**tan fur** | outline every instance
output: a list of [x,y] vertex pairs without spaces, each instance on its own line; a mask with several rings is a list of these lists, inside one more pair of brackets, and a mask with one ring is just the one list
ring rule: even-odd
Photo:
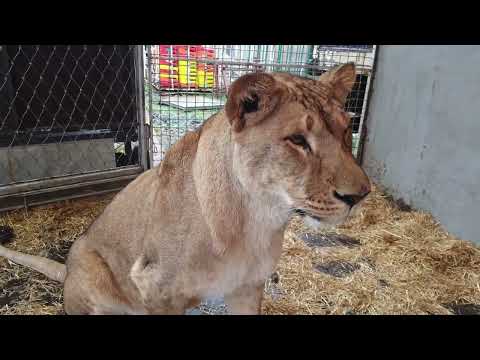
[[[325,74],[318,82],[285,74],[256,73],[243,76],[232,84],[225,109],[212,117],[198,130],[187,134],[172,147],[159,167],[145,172],[118,194],[101,215],[73,245],[67,260],[67,274],[64,285],[65,311],[70,314],[181,314],[207,297],[224,296],[231,312],[238,314],[260,314],[264,282],[274,270],[280,255],[284,230],[293,209],[301,209],[325,223],[334,224],[344,221],[352,209],[333,195],[334,191],[346,195],[364,195],[370,191],[369,180],[351,155],[351,133],[348,129],[350,119],[342,107],[355,78],[354,65],[349,64]],[[312,149],[311,154],[287,139],[297,132],[304,135]]]

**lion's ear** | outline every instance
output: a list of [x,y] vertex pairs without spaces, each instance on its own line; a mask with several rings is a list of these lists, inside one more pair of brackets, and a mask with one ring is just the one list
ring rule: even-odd
[[325,81],[330,83],[332,87],[333,97],[344,107],[348,94],[351,92],[356,80],[356,73],[355,64],[352,62],[346,64],[338,66],[320,76],[319,81]]
[[247,126],[252,126],[258,123],[273,111],[279,102],[280,92],[276,85],[275,79],[269,74],[257,72],[259,73],[252,73],[242,76],[232,83],[228,93],[228,99],[225,108],[227,117],[234,131],[238,132]]

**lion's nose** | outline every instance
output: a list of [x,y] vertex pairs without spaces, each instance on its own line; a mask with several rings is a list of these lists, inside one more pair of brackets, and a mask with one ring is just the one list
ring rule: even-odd
[[371,191],[369,187],[362,187],[361,192],[357,194],[341,194],[336,191],[334,191],[334,197],[343,202],[349,206],[352,207],[355,205],[367,196],[370,192]]

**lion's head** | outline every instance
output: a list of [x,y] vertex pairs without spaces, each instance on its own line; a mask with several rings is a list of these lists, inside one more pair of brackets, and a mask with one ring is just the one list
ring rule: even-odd
[[234,142],[234,168],[242,184],[248,189],[255,189],[257,193],[266,193],[276,195],[292,209],[306,216],[316,225],[342,223],[371,190],[369,178],[358,164],[352,154],[352,134],[349,114],[344,111],[345,101],[355,82],[355,65],[350,63],[325,73],[317,80],[303,78],[283,73],[253,73],[242,76],[231,85],[225,111],[232,128],[232,138]]

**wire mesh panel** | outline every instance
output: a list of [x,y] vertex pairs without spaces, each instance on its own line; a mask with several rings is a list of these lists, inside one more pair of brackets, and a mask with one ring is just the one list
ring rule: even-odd
[[0,45],[0,186],[27,181],[46,179],[62,176],[109,170],[139,164],[138,148],[139,130],[137,95],[135,46],[123,45],[75,45],[70,46]]
[[356,65],[358,74],[354,87],[347,100],[346,110],[351,113],[353,121],[353,152],[357,154],[366,101],[367,89],[373,65],[375,47],[367,45],[188,45],[150,45],[145,48],[146,66],[146,102],[148,117],[152,133],[151,159],[154,166],[162,160],[166,151],[174,143],[187,131],[193,130],[222,108],[226,101],[227,89],[234,80],[247,73],[256,71],[277,72],[285,72],[304,77],[317,78],[324,72],[339,64],[353,61]]

